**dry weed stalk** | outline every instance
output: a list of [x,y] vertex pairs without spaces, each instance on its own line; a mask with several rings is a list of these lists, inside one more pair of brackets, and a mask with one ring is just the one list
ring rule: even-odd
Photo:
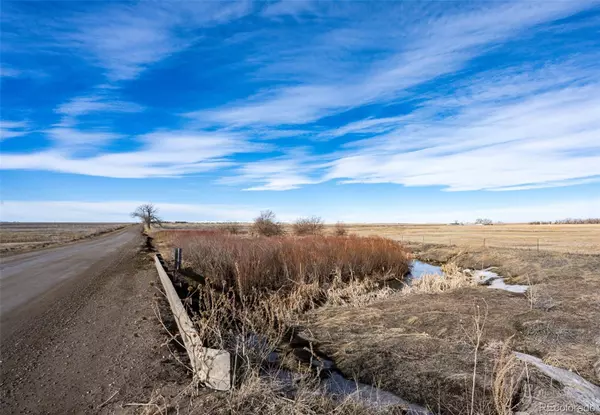
[[510,339],[504,342],[499,354],[495,361],[493,383],[492,387],[494,407],[498,415],[512,415],[515,407],[514,400],[522,385],[523,380],[526,374],[526,368],[517,359],[510,348]]
[[412,284],[403,290],[406,293],[439,293],[465,287],[474,286],[478,284],[471,275],[463,271],[454,263],[447,263],[441,266],[444,275],[432,274],[425,275],[418,279],[412,281]]
[[488,306],[486,301],[482,299],[484,305],[483,310],[479,304],[474,304],[474,311],[472,317],[472,326],[470,330],[461,326],[466,336],[473,347],[474,352],[473,357],[473,371],[472,375],[470,399],[469,414],[473,415],[475,410],[475,397],[477,381],[477,371],[479,354],[480,348],[481,350],[483,336],[488,314]]

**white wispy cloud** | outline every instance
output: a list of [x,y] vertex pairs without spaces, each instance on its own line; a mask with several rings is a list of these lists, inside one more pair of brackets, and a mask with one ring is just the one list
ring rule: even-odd
[[82,149],[81,148],[94,148],[124,137],[123,135],[109,131],[106,127],[96,127],[91,130],[85,130],[80,127],[79,117],[91,114],[101,114],[105,117],[115,113],[136,113],[146,110],[142,105],[131,102],[120,100],[111,89],[99,87],[96,92],[90,95],[76,97],[60,105],[55,109],[56,113],[61,115],[61,120],[50,128],[43,131],[54,144],[56,149],[61,151]]
[[0,78],[4,77],[11,78],[16,78],[18,77],[23,73],[17,69],[1,65],[0,68]]
[[83,131],[79,129],[69,127],[67,123],[63,122],[62,126],[53,127],[43,131],[53,142],[57,150],[60,149],[67,150],[65,149],[74,150],[84,147],[91,148],[99,146],[123,137],[122,135],[107,131]]
[[43,78],[48,76],[43,70],[37,69],[27,69],[11,67],[4,64],[0,64],[0,78]]
[[[512,74],[502,81],[497,77],[490,82],[482,78],[463,93],[457,93],[447,98],[435,98],[426,102],[408,118],[399,123],[395,129],[379,136],[353,142],[348,147],[349,151],[334,162],[326,175],[326,179],[340,179],[346,182],[379,183],[395,183],[410,186],[442,186],[450,190],[504,190],[562,186],[566,183],[600,181],[600,121],[595,114],[600,105],[600,84],[590,81],[589,72],[584,70],[576,80],[573,72],[569,73],[570,82],[561,82],[560,78],[553,80],[559,88],[551,88],[535,76],[535,72],[518,82]],[[445,117],[439,115],[448,112],[454,115]],[[377,120],[368,120],[372,125]]]
[[95,112],[104,112],[113,113],[115,112],[130,113],[140,112],[144,110],[144,107],[138,104],[132,102],[122,101],[110,96],[98,94],[93,94],[93,95],[77,97],[59,106],[56,110],[57,113],[67,116],[74,117]]
[[[34,153],[4,154],[2,158],[2,169],[14,169],[41,170],[96,176],[123,178],[176,177],[188,174],[203,172],[231,166],[233,162],[227,157],[240,153],[263,150],[265,146],[248,142],[244,137],[234,134],[179,131],[155,132],[138,137],[142,147],[135,151],[107,153],[89,157],[75,157],[68,152],[62,152],[58,150],[51,150]],[[90,139],[105,138],[94,134]],[[77,138],[69,136],[65,139],[72,140]],[[67,136],[73,132],[66,132]]]
[[[48,14],[32,12],[31,8],[21,7],[17,4],[5,4],[3,8],[3,51],[15,54],[31,52],[75,55],[88,61],[102,69],[109,83],[136,79],[147,68],[189,47],[200,37],[197,33],[198,29],[225,23],[244,16],[251,10],[251,4],[246,1],[224,2],[146,2],[137,2],[110,2],[91,4],[87,7],[79,7],[65,4],[53,9]],[[6,74],[12,74],[7,68]]]
[[[242,103],[237,103],[213,110],[203,110],[187,113],[189,117],[201,119],[208,122],[237,126],[252,124],[276,125],[281,124],[304,124],[356,107],[373,103],[384,103],[399,98],[407,89],[463,68],[469,60],[527,29],[539,24],[570,15],[591,4],[591,2],[574,2],[534,3],[528,2],[496,3],[491,7],[439,17],[429,16],[425,23],[409,29],[401,32],[396,40],[404,46],[391,51],[386,58],[375,62],[358,73],[353,68],[345,73],[337,73],[336,78],[344,81],[331,83],[328,76],[306,79],[296,85],[288,85],[266,89]],[[376,26],[361,29],[380,34],[369,38],[362,47],[378,47],[377,41],[384,35],[393,38],[399,30],[383,31]],[[327,72],[321,61],[309,53],[295,58],[293,65],[301,68],[307,66],[307,60],[321,69],[316,72]],[[349,48],[350,52],[357,54],[361,52]]]
[[296,189],[304,185],[315,184],[323,182],[319,176],[320,170],[327,165],[325,158],[311,156],[305,148],[287,149],[286,155],[243,164],[235,168],[232,175],[221,178],[218,183],[223,184],[249,186],[242,189],[248,191],[280,191]]
[[24,121],[14,121],[0,120],[0,141],[11,138],[23,136],[29,133],[28,126],[30,125]]
[[[343,183],[393,183],[409,186],[438,186],[451,191],[483,190],[504,191],[554,187],[595,182],[600,176],[600,124],[595,113],[600,106],[600,84],[597,79],[598,56],[587,50],[567,55],[539,52],[502,63],[493,71],[470,64],[505,44],[536,33],[540,27],[569,30],[569,23],[562,20],[598,2],[585,0],[566,2],[515,2],[473,3],[463,7],[412,2],[402,7],[375,5],[368,19],[363,19],[364,5],[351,2],[341,7],[316,3],[282,2],[259,7],[242,3],[164,3],[109,4],[102,13],[75,12],[46,27],[53,42],[88,59],[105,71],[107,84],[57,107],[60,122],[44,130],[55,146],[48,151],[3,155],[3,169],[34,169],[110,177],[171,177],[231,167],[234,175],[223,173],[219,183],[241,185],[246,190],[287,190],[331,180]],[[166,131],[130,138],[101,127],[85,130],[77,118],[91,113],[122,113],[144,111],[143,106],[119,99],[114,86],[135,79],[148,68],[195,43],[199,35],[196,29],[233,21],[255,9],[261,9],[254,18],[266,18],[269,22],[293,19],[315,25],[295,33],[264,29],[265,44],[248,54],[247,64],[253,68],[246,76],[264,87],[220,107],[184,113],[184,130]],[[74,154],[80,146],[98,146],[122,138],[133,140],[138,148],[127,152],[101,153],[84,158]],[[235,154],[264,151],[266,139],[284,157],[253,157],[251,162],[235,162]],[[290,148],[306,145],[292,142],[296,138],[332,141],[331,147],[290,152]],[[23,135],[21,127],[3,127],[7,137]],[[404,106],[395,113],[393,107]]]
[[75,29],[66,33],[56,34],[59,41],[66,46],[78,48],[98,65],[106,70],[109,81],[119,81],[135,79],[146,68],[190,46],[195,40],[194,30],[198,28],[226,22],[245,15],[248,11],[249,6],[247,2],[183,2],[155,3],[141,2],[134,4],[112,4],[99,14],[93,13],[78,14],[67,20],[67,26]]

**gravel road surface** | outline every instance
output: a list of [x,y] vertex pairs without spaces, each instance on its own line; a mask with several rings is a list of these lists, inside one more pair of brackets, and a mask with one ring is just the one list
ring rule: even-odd
[[12,256],[0,259],[0,413],[15,414],[128,413],[137,409],[131,403],[148,402],[157,390],[165,397],[174,394],[189,382],[184,368],[176,361],[167,348],[166,335],[155,313],[156,308],[164,306],[156,288],[157,276],[149,254],[143,251],[143,241],[139,227],[130,227],[120,231],[74,244]]

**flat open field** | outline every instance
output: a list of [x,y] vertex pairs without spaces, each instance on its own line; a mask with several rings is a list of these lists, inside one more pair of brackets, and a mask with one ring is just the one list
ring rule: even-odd
[[506,224],[486,226],[476,225],[427,225],[353,224],[348,226],[349,232],[361,235],[377,235],[409,242],[430,243],[472,248],[485,246],[490,247],[527,249],[536,250],[539,241],[539,250],[549,250],[559,252],[586,253],[600,253],[600,225],[548,225]]
[[113,231],[127,226],[127,224],[109,223],[10,223],[0,223],[0,254],[22,252],[65,243]]

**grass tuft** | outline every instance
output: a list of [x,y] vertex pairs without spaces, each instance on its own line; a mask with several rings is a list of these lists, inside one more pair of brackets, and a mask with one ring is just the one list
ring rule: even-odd
[[444,275],[433,274],[425,275],[418,279],[413,280],[410,286],[407,286],[404,290],[405,293],[440,293],[466,287],[476,286],[477,282],[471,275],[463,271],[454,263],[448,263],[441,266]]

